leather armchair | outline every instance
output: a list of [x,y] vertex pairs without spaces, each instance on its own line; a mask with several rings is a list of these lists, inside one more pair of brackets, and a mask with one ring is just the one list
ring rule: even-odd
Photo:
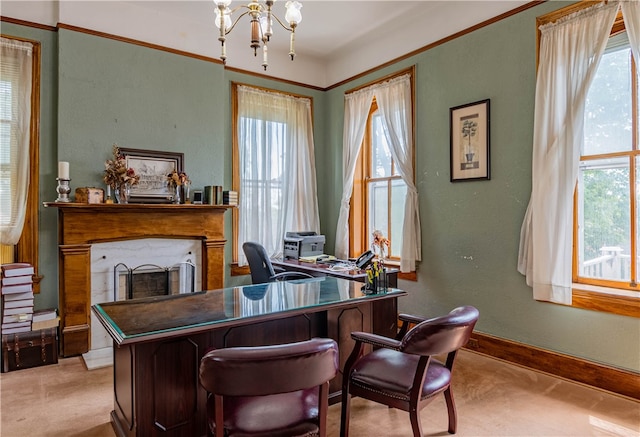
[[[315,338],[307,341],[280,345],[252,347],[237,347],[211,350],[202,358],[199,371],[200,383],[208,391],[208,410],[209,428],[214,436],[224,437],[229,436],[326,436],[329,382],[338,372],[338,346],[334,340]],[[224,426],[224,432],[217,431]]]
[[[340,437],[347,437],[349,428],[350,402],[351,396],[357,396],[409,412],[414,437],[422,437],[422,433],[419,413],[437,394],[444,393],[449,419],[448,433],[455,434],[457,426],[457,415],[450,385],[454,361],[458,350],[467,343],[479,316],[478,310],[470,305],[454,309],[447,315],[429,320],[405,314],[399,315],[402,325],[398,337],[394,339],[363,332],[354,332],[350,335],[356,342],[352,351],[345,364],[343,375]],[[364,355],[365,344],[373,345],[376,350]],[[442,363],[433,357],[446,354],[446,361]],[[409,329],[409,324],[416,324],[413,328]]]

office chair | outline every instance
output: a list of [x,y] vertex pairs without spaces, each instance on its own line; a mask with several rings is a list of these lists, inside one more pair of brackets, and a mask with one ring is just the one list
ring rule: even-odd
[[210,351],[201,360],[199,373],[200,383],[208,392],[207,410],[210,431],[215,437],[238,436],[326,436],[329,382],[338,373],[338,345],[333,339],[314,338],[306,341],[271,346],[223,348]]
[[[351,336],[356,342],[352,351],[345,364],[343,375],[340,437],[347,437],[349,428],[350,400],[352,396],[357,396],[398,409],[409,412],[410,420],[414,437],[423,437],[419,413],[438,393],[444,393],[448,414],[448,433],[455,434],[457,426],[457,415],[450,385],[453,366],[457,351],[468,341],[479,316],[478,310],[471,306],[464,306],[455,309],[445,316],[427,320],[406,314],[400,314],[399,318],[403,323],[396,340],[374,334],[362,332],[352,332]],[[365,343],[377,348],[368,354],[363,355]],[[448,354],[443,364],[432,356]],[[409,330],[409,324],[418,324]]]
[[265,249],[261,244],[254,242],[245,242],[242,247],[250,267],[251,276],[253,284],[257,284],[282,280],[286,280],[308,278],[312,278],[312,276],[301,272],[289,272],[282,269],[276,272],[269,258]]

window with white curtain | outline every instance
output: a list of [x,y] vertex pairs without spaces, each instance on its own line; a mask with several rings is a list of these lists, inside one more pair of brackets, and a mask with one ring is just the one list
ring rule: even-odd
[[245,241],[254,241],[263,245],[271,257],[282,256],[284,236],[287,231],[320,231],[317,201],[311,98],[233,83],[232,90],[235,111],[233,117],[234,153],[234,187],[239,193],[239,203],[234,219],[237,231],[237,238],[234,245],[234,257],[240,266],[246,265],[246,260],[240,248]]
[[532,163],[532,192],[521,230],[518,269],[526,278],[535,299],[637,317],[640,304],[637,291],[638,245],[638,159],[638,65],[640,57],[640,2],[610,1],[606,2],[579,2],[538,18],[538,67],[536,89]]
[[[34,90],[37,77],[39,48],[35,43],[3,36],[0,40],[1,61],[0,67],[0,241],[3,246],[14,246],[19,243],[25,229],[29,235],[30,246],[37,245],[37,239],[30,235],[38,230],[32,226],[37,222],[31,215],[37,215],[37,207],[33,208],[34,199],[28,196],[35,196],[35,202],[37,206],[37,177],[32,176],[39,171],[30,167],[31,156],[37,157],[37,133],[31,128],[34,124],[33,116],[38,114],[32,110],[33,100],[37,100],[37,90]],[[31,247],[24,249],[20,261],[34,262],[33,255],[38,252]],[[30,185],[30,180],[36,181]],[[25,228],[25,223],[30,224]]]
[[398,262],[401,273],[412,273],[416,271],[416,262],[421,260],[421,235],[417,192],[414,170],[415,162],[413,101],[414,97],[413,89],[414,67],[405,70],[345,93],[345,115],[343,137],[343,189],[336,233],[335,255],[340,258],[355,256],[372,247],[374,230],[382,231],[391,241],[391,260]]
[[370,111],[365,134],[354,181],[354,188],[352,198],[353,206],[350,211],[350,234],[356,237],[353,241],[363,241],[361,245],[352,244],[352,256],[355,256],[370,248],[372,233],[377,230],[382,232],[390,241],[389,251],[386,255],[390,261],[400,261],[402,248],[402,232],[404,216],[404,204],[406,196],[407,187],[399,172],[384,131],[385,127],[383,117],[374,98]]

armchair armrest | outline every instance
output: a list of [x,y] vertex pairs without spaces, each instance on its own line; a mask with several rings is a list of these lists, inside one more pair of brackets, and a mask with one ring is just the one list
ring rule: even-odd
[[418,316],[407,314],[402,313],[398,315],[399,320],[410,323],[418,324],[428,319]]
[[356,331],[351,333],[351,338],[358,342],[370,344],[374,346],[395,350],[399,350],[401,345],[400,341],[390,338],[371,333],[363,332]]
[[409,330],[410,325],[416,325],[427,319],[422,317],[417,316],[403,313],[398,315],[398,318],[402,323],[396,337],[397,340],[401,340],[405,336]]

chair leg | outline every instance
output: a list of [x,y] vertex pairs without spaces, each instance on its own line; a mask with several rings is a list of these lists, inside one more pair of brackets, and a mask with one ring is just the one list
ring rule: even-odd
[[457,430],[457,415],[456,411],[455,404],[452,392],[450,385],[444,392],[448,413],[449,422],[448,427],[448,432],[451,434],[455,434]]
[[340,435],[340,437],[348,437],[349,429],[350,408],[350,404],[351,396],[348,392],[348,387],[346,391],[344,386],[342,391],[341,410]]
[[414,437],[423,437],[423,433],[422,432],[420,419],[419,415],[420,411],[418,408],[412,408],[409,412],[410,420]]

